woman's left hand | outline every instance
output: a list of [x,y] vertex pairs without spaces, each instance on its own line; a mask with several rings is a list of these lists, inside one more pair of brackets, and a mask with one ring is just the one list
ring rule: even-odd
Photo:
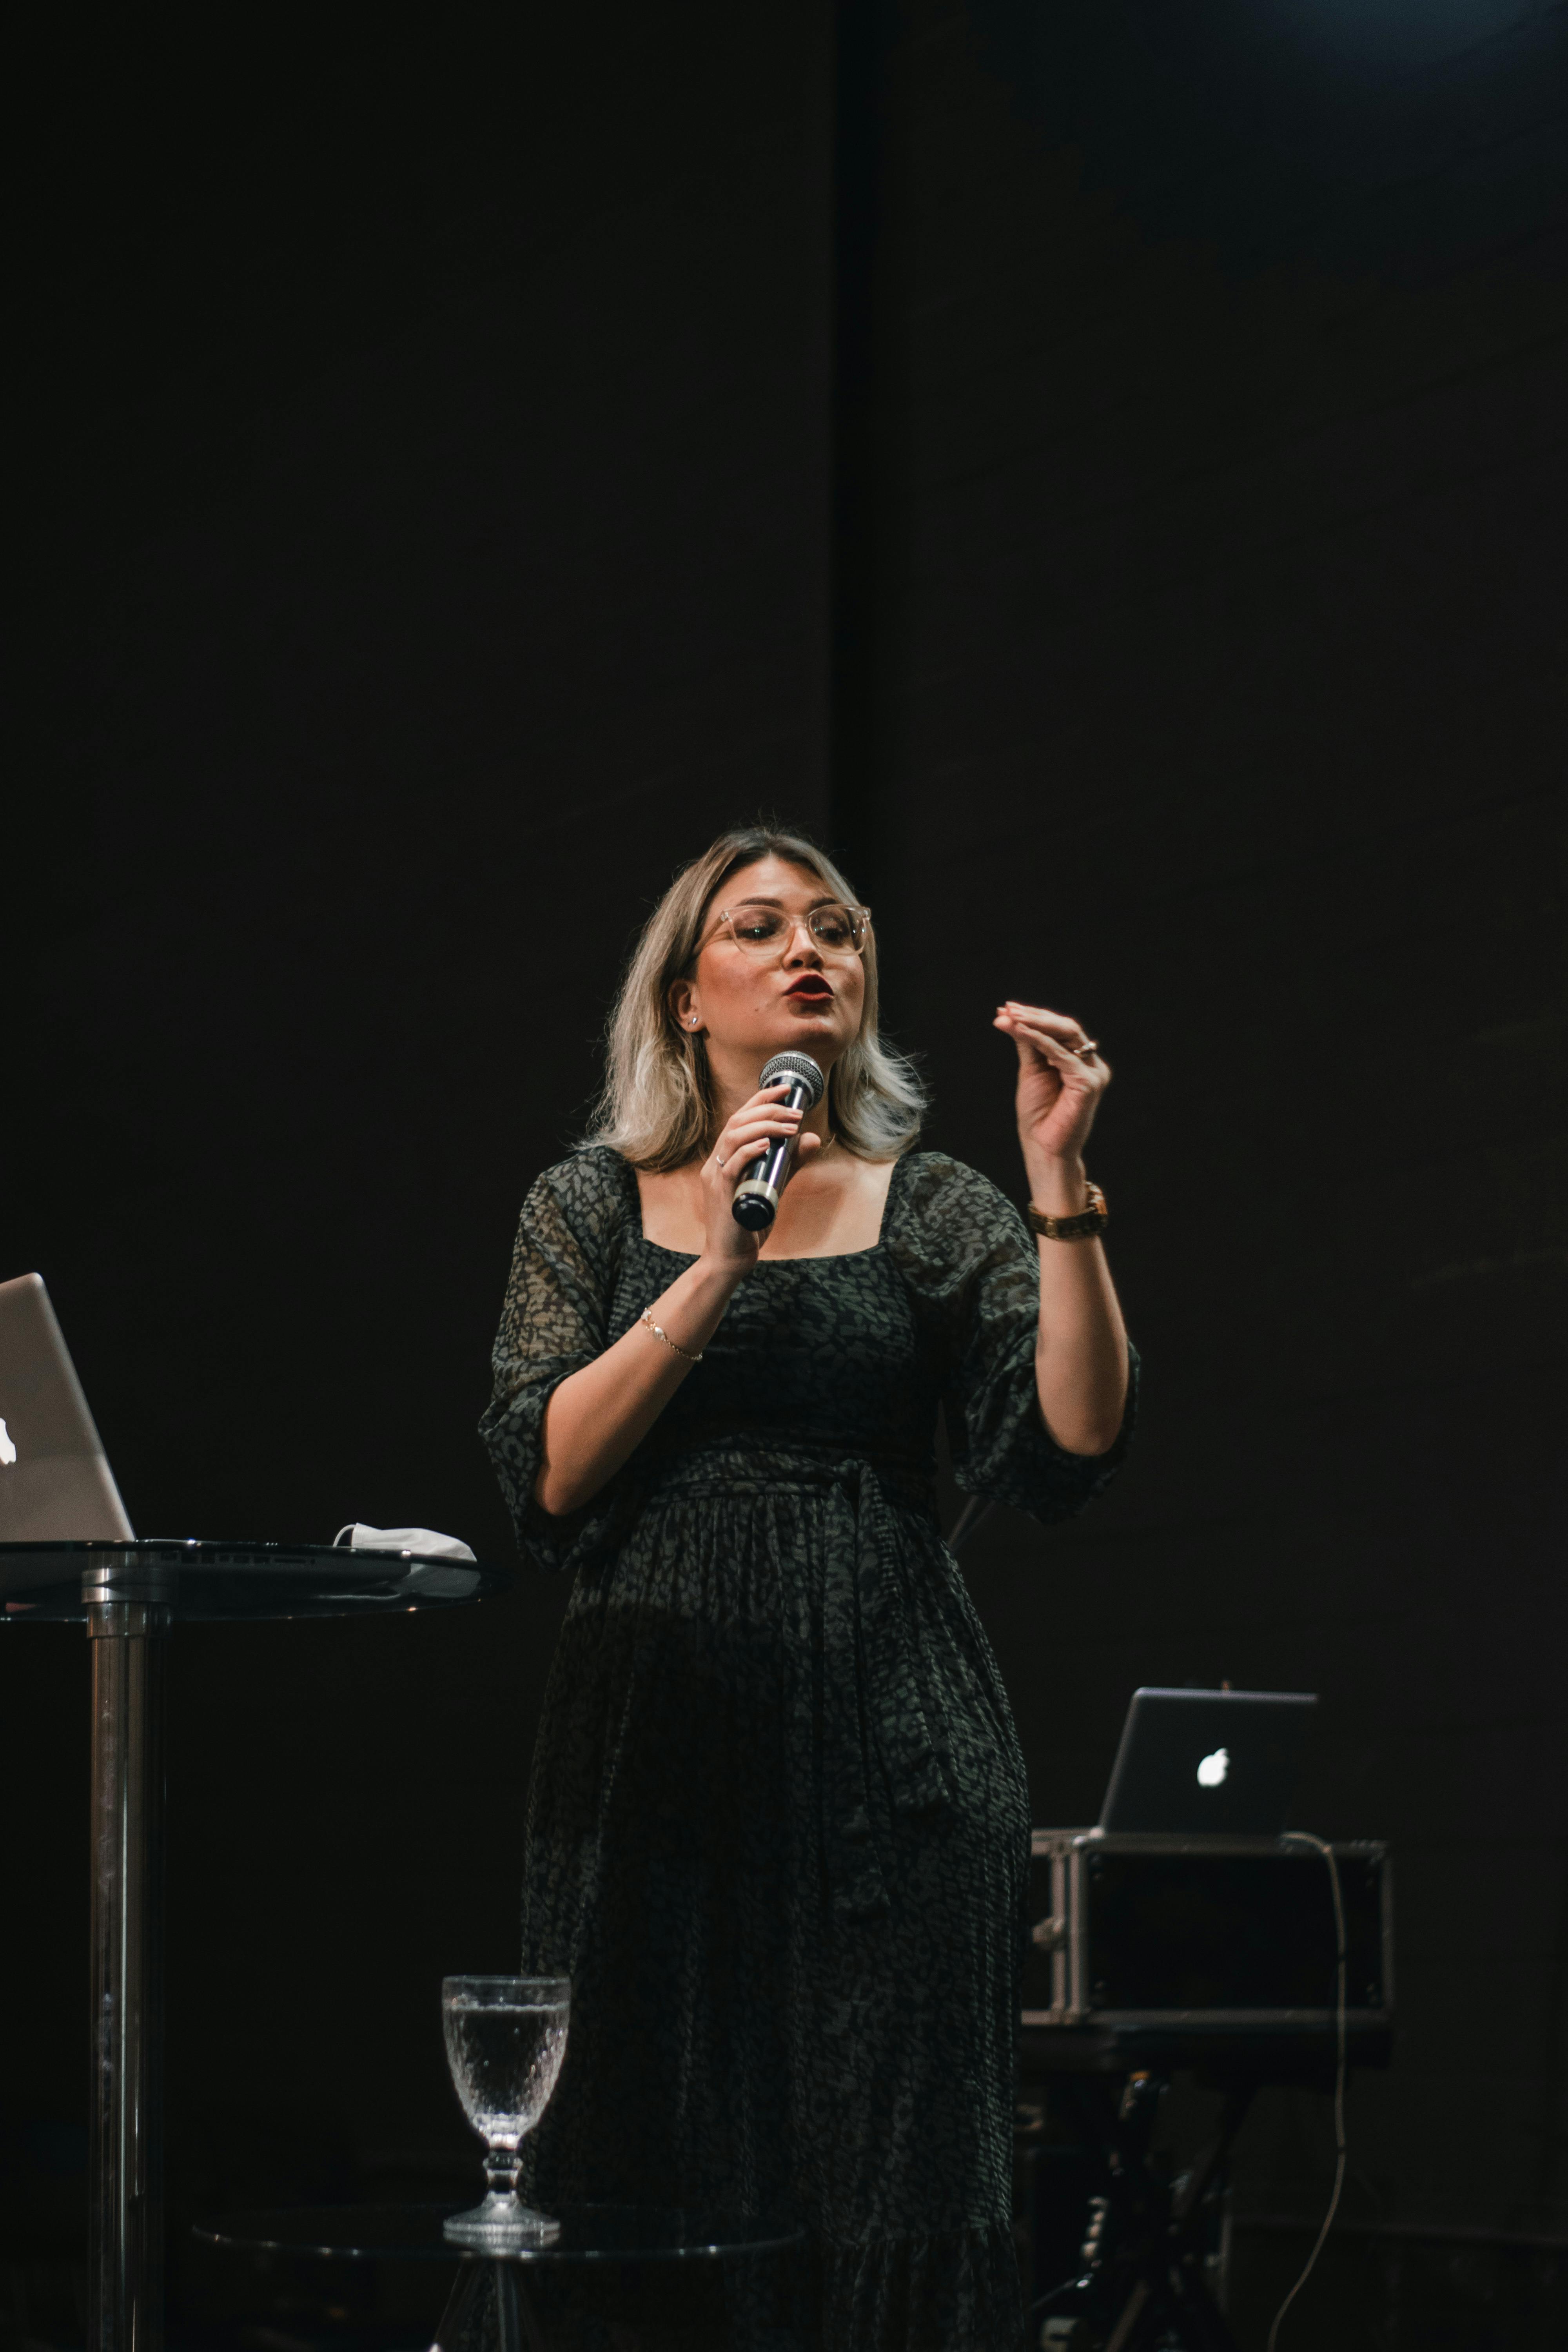
[[[1112,1447],[1122,1422],[1129,1381],[1129,1353],[1119,1307],[1099,1237],[1061,1245],[1047,1233],[1037,1236],[1039,1302],[1035,1371],[1041,1416],[1049,1435],[1069,1454],[1096,1457]],[[1088,1208],[1091,1198],[1083,1162],[1085,1146],[1110,1072],[1079,1023],[1048,1009],[1010,1001],[997,1009],[994,1024],[1015,1042],[1018,1058],[1016,1097],[1017,1123],[1032,1205],[1048,1216],[1077,1216]]]
[[1018,1055],[1016,1111],[1019,1138],[1026,1161],[1081,1161],[1099,1104],[1112,1074],[1080,1024],[1069,1016],[1010,1000],[996,1010],[994,1025],[1013,1038]]

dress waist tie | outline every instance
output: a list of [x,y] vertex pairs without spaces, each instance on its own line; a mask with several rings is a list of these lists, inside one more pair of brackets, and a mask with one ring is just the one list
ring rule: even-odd
[[935,1746],[913,1654],[913,1638],[896,1524],[876,1470],[868,1461],[852,1459],[836,1465],[832,1480],[848,1524],[830,1552],[825,1591],[825,1684],[828,1704],[826,1820],[828,1865],[836,1913],[867,1922],[887,1915],[889,1906],[881,1860],[875,1848],[867,1786],[868,1765],[879,1760],[896,1811],[911,1816],[936,1811],[951,1801],[948,1783]]
[[[879,1769],[898,1814],[935,1812],[952,1801],[917,1673],[900,1534],[877,1465],[863,1457],[818,1462],[791,1454],[758,1462],[737,1475],[720,1476],[693,1452],[660,1465],[659,1488],[710,1486],[714,1491],[815,1489],[829,1496],[829,1525],[824,1586],[824,1762],[823,1844],[834,1910],[842,1918],[869,1922],[888,1915],[889,1903],[881,1857],[876,1849],[868,1783],[868,1769]],[[890,1475],[929,1507],[930,1484],[895,1469]]]

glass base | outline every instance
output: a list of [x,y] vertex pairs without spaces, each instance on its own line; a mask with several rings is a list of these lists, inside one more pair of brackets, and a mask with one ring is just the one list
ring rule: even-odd
[[510,2250],[540,2248],[554,2242],[561,2233],[561,2221],[524,2205],[515,2195],[491,2192],[475,2208],[445,2220],[442,2232],[448,2242],[495,2254],[503,2254]]

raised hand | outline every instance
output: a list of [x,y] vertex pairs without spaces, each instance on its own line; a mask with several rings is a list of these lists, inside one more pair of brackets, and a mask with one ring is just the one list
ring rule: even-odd
[[[1041,1234],[1037,1241],[1040,1277],[1039,1320],[1036,1349],[1036,1386],[1047,1431],[1067,1452],[1093,1457],[1109,1450],[1121,1423],[1130,1377],[1126,1334],[1100,1237],[1058,1239]],[[994,1014],[994,1026],[1012,1038],[1017,1053],[1016,1108],[1018,1130],[1033,1206],[1051,1216],[1078,1216],[1090,1204],[1083,1152],[1110,1072],[1096,1045],[1076,1019],[1010,999]]]
[[1110,1069],[1079,1021],[1050,1010],[1010,1000],[997,1008],[993,1024],[1013,1039],[1019,1058],[1016,1098],[1019,1139],[1032,1177],[1047,1162],[1080,1163],[1100,1099],[1110,1078]]

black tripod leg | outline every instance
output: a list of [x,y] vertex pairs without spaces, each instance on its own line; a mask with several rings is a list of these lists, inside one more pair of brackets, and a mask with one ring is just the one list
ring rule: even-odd
[[1191,2280],[1173,2265],[1160,2280],[1147,2274],[1134,2283],[1106,2341],[1104,2352],[1155,2352],[1155,2348],[1179,2344],[1184,2352],[1241,2352],[1235,2336],[1201,2280]]
[[1148,2326],[1158,2319],[1158,2314],[1151,2309],[1151,2290],[1147,2282],[1141,2279],[1134,2284],[1106,2343],[1105,2352],[1136,2352],[1137,2338],[1141,2333],[1147,2335]]
[[1204,2200],[1224,2162],[1253,2097],[1253,2085],[1228,2093],[1217,2137],[1186,2179],[1179,2197],[1166,2203],[1164,2188],[1148,2169],[1147,2156],[1159,2086],[1156,2078],[1132,2077],[1119,2102],[1097,2094],[1101,2086],[1070,2080],[1061,2084],[1079,2137],[1106,2163],[1112,2222],[1103,2244],[1107,2286],[1119,2261],[1133,2274],[1106,2341],[1106,2352],[1147,2352],[1175,2336],[1186,2352],[1239,2352],[1235,2337],[1203,2279],[1199,2229]]
[[1160,2298],[1183,2341],[1195,2352],[1238,2352],[1237,2341],[1203,2276],[1200,2229],[1204,2202],[1211,2187],[1226,2160],[1234,2139],[1253,2101],[1256,2085],[1248,2084],[1226,2093],[1218,2135],[1205,2157],[1195,2164],[1171,2208],[1167,2272],[1169,2296]]
[[1092,2292],[1100,2311],[1109,2316],[1113,2297],[1121,2298],[1106,2339],[1108,2352],[1135,2352],[1160,2340],[1163,2292],[1167,2192],[1148,2168],[1148,2150],[1163,2080],[1142,2073],[1132,2075],[1114,2093],[1102,2078],[1063,2077],[1059,2086],[1079,2139],[1103,2164],[1107,2203],[1106,2223],[1091,2266]]
[[1173,2203],[1172,2222],[1180,2228],[1197,2213],[1215,2176],[1227,2158],[1233,2141],[1253,2102],[1257,2086],[1249,2084],[1226,2093],[1218,2133],[1207,2154],[1194,2166],[1178,2198]]

